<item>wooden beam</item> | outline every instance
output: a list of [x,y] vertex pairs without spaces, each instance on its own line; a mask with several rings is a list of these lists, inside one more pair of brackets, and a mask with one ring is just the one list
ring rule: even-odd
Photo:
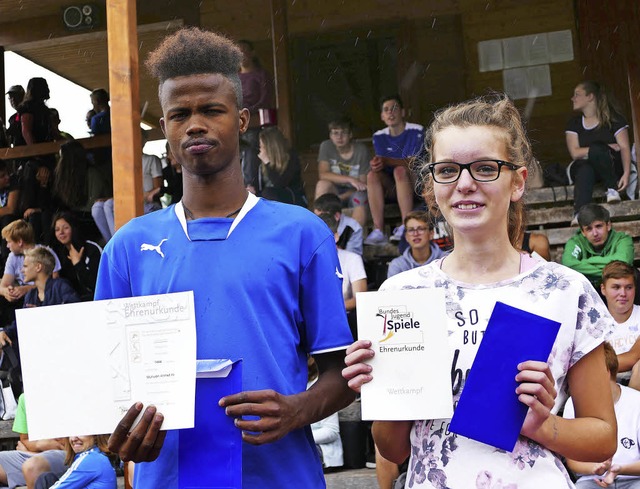
[[136,0],[107,0],[107,23],[110,97],[111,101],[112,154],[114,185],[114,202],[116,229],[143,212],[143,207],[140,116],[138,58],[138,48],[136,24]]
[[277,114],[279,127],[290,142],[294,145],[294,137],[292,111],[291,82],[289,56],[289,40],[287,20],[287,0],[271,0],[271,21],[272,43],[274,66],[274,79],[275,85]]
[[5,49],[0,44],[0,92],[1,96],[0,103],[0,120],[2,120],[5,126],[5,128],[9,121],[5,121],[6,105],[6,99],[7,101],[6,93],[7,87],[5,87],[5,70],[4,55]]
[[[24,146],[19,146],[12,148],[0,148],[0,159],[16,159],[57,153],[61,145],[68,141],[62,138],[61,140]],[[79,139],[76,141],[80,142],[85,149],[91,149],[111,146],[111,136],[107,134]]]

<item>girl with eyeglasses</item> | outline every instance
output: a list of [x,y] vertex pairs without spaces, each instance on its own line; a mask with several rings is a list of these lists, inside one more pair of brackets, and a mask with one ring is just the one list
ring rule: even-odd
[[[398,464],[410,456],[406,487],[459,489],[508,487],[521,489],[574,487],[559,457],[598,462],[606,460],[616,451],[616,425],[605,365],[602,344],[614,321],[589,282],[580,274],[561,265],[538,259],[520,251],[517,245],[525,223],[523,199],[526,178],[532,167],[533,156],[519,113],[511,101],[503,96],[492,96],[465,102],[438,112],[426,136],[427,162],[420,168],[424,184],[424,196],[430,210],[442,212],[452,231],[454,247],[450,254],[427,265],[396,275],[384,283],[380,290],[415,289],[443,289],[446,294],[454,408],[459,399],[488,321],[496,301],[560,322],[560,330],[547,362],[525,361],[518,366],[516,395],[529,409],[513,452],[504,451],[449,431],[449,419],[405,421],[375,421],[373,427],[374,440],[383,457]],[[376,376],[368,362],[374,355],[371,340],[361,339],[348,348],[343,375],[356,392]],[[575,420],[565,420],[557,415],[571,390],[579,415]]]

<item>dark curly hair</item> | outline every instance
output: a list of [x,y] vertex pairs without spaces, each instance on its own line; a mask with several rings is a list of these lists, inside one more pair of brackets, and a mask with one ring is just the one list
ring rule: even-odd
[[236,43],[221,35],[194,27],[181,29],[165,38],[159,46],[148,56],[145,65],[152,76],[159,81],[159,93],[161,93],[162,85],[167,79],[198,74],[219,74],[227,78],[233,85],[237,100],[237,108],[242,108],[242,88],[238,74],[242,57],[242,53]]

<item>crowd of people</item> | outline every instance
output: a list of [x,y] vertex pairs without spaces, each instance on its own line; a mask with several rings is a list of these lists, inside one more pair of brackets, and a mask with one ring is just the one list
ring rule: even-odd
[[[380,488],[388,489],[405,466],[407,487],[572,487],[565,463],[578,477],[578,487],[640,487],[640,408],[632,402],[640,388],[640,310],[633,240],[613,228],[607,208],[591,201],[595,182],[604,182],[608,204],[618,202],[629,184],[633,166],[627,124],[598,83],[582,81],[571,100],[578,115],[567,124],[566,141],[573,162],[568,172],[575,183],[575,233],[566,244],[561,264],[550,261],[549,242],[543,234],[526,232],[526,180],[537,166],[517,107],[505,96],[495,95],[463,102],[437,112],[428,128],[408,121],[399,95],[383,96],[379,113],[385,127],[372,135],[372,147],[353,139],[353,122],[342,116],[328,122],[329,138],[320,144],[314,202],[307,203],[297,153],[279,129],[260,110],[273,108],[272,85],[248,41],[235,42],[211,32],[189,27],[167,37],[147,60],[147,68],[158,82],[167,147],[164,165],[156,156],[142,155],[145,217],[134,220],[115,234],[110,148],[88,150],[58,129],[59,117],[46,103],[50,90],[42,77],[8,89],[9,100],[16,112],[8,121],[6,144],[18,146],[65,139],[58,154],[0,162],[0,210],[3,274],[0,283],[0,345],[20,358],[15,309],[186,290],[194,290],[199,355],[203,358],[244,358],[244,391],[221,398],[220,405],[243,433],[243,478],[248,487],[324,487],[324,472],[343,465],[337,415],[375,375],[369,362],[375,354],[372,338],[357,338],[356,294],[370,289],[363,256],[364,246],[400,242],[399,256],[389,263],[383,290],[443,289],[446,296],[450,347],[456,351],[457,369],[470,370],[478,347],[462,340],[469,331],[483,332],[497,299],[561,322],[560,333],[548,362],[526,361],[519,365],[517,396],[529,409],[514,453],[508,453],[441,429],[450,420],[375,421],[372,428]],[[105,435],[30,442],[24,413],[15,419],[21,439],[15,452],[0,452],[0,486],[114,488],[115,476],[106,455],[110,451],[136,463],[134,488],[177,487],[178,434],[161,430],[163,418],[156,408],[135,403],[112,433],[107,449]],[[93,135],[110,133],[109,92],[99,88],[91,93],[87,123]],[[402,221],[391,233],[385,233],[385,202],[397,201]],[[163,253],[139,254],[140,242],[163,243]],[[25,401],[18,376],[13,388],[23,410]],[[171,195],[174,206],[160,201],[161,194]],[[174,262],[164,256],[180,256],[180,274]],[[235,317],[233,329],[219,317]],[[463,387],[453,393],[457,403]]]

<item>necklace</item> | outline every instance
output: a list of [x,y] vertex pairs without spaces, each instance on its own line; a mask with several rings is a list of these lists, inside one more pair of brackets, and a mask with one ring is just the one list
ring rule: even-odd
[[[194,220],[196,219],[192,212],[182,203],[182,206],[184,210],[185,216],[188,220]],[[230,213],[225,216],[225,218],[229,218],[233,216],[238,214],[241,210],[242,206],[241,207]]]

